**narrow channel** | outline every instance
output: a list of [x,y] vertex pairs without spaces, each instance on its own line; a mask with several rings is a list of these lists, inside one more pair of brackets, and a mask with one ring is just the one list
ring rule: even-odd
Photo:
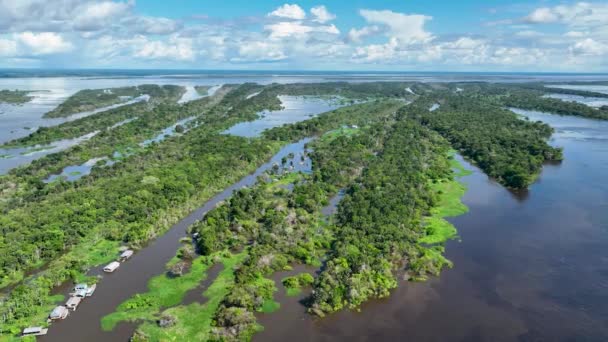
[[220,202],[230,197],[233,191],[243,187],[252,185],[256,182],[257,178],[276,164],[280,164],[282,159],[292,153],[295,155],[302,154],[305,146],[312,138],[307,138],[285,146],[267,162],[261,166],[253,173],[243,178],[208,201],[172,227],[163,235],[138,252],[128,261],[122,264],[120,268],[114,273],[104,275],[99,282],[94,295],[83,302],[81,306],[66,319],[52,324],[47,335],[40,337],[40,341],[86,341],[90,342],[99,341],[128,341],[135,328],[133,324],[124,324],[109,332],[102,331],[100,321],[102,317],[113,312],[118,305],[135,294],[147,291],[147,284],[150,278],[165,272],[165,265],[174,255],[180,244],[179,240],[186,235],[186,230],[191,224],[200,219]]

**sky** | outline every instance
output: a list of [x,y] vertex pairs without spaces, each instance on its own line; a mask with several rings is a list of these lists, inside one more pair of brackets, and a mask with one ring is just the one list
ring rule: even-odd
[[545,72],[608,72],[608,1],[589,2],[541,0],[530,1],[476,0],[447,1],[385,0],[314,1],[234,0],[121,0],[0,0],[0,68],[98,68],[290,70],[392,71],[498,71]]

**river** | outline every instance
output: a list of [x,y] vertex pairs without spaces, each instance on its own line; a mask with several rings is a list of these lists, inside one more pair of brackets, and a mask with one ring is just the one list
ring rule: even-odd
[[[448,242],[447,257],[454,262],[454,268],[442,272],[440,277],[421,283],[402,282],[389,298],[365,303],[360,312],[343,311],[322,319],[315,319],[307,315],[298,297],[287,297],[281,293],[277,296],[282,308],[274,313],[257,315],[265,330],[254,337],[256,341],[356,341],[380,340],[449,341],[604,341],[608,339],[608,207],[608,183],[604,181],[608,170],[608,122],[522,111],[517,111],[535,120],[543,120],[557,129],[551,143],[565,148],[565,161],[557,165],[546,165],[539,180],[523,193],[512,193],[484,175],[480,170],[461,160],[474,173],[461,179],[469,188],[462,201],[471,209],[467,214],[449,219],[458,228],[461,239]],[[100,282],[97,292],[66,320],[53,324],[49,332],[41,341],[127,341],[135,325],[121,324],[113,332],[101,332],[100,318],[113,311],[116,306],[137,292],[145,292],[148,279],[163,272],[165,263],[173,256],[186,227],[238,188],[253,183],[256,176],[289,153],[301,151],[305,141],[288,146],[255,173],[227,189],[176,225],[167,233],[138,253],[115,273],[105,276]]]
[[[550,143],[564,147],[565,161],[556,165],[546,165],[537,182],[527,192],[514,194],[491,180],[476,168],[463,161],[474,173],[461,179],[469,188],[462,201],[471,209],[466,215],[448,219],[458,228],[460,239],[448,242],[446,250],[447,257],[454,262],[454,268],[442,271],[441,276],[422,283],[402,282],[389,298],[367,302],[360,312],[344,311],[319,320],[309,316],[296,297],[278,296],[282,308],[275,313],[259,315],[259,321],[266,328],[253,339],[259,341],[365,341],[369,340],[458,341],[608,341],[608,181],[608,122],[521,111],[532,119],[545,121],[558,130]],[[164,272],[166,263],[174,254],[188,226],[240,187],[253,184],[257,176],[287,155],[301,151],[305,141],[288,146],[254,173],[220,193],[139,252],[115,273],[103,276],[93,297],[89,298],[67,319],[52,325],[47,336],[41,337],[39,341],[126,341],[136,325],[121,324],[112,332],[101,332],[100,319],[115,310],[116,306],[136,293],[145,292],[150,278]]]
[[[135,294],[147,291],[147,282],[154,276],[164,273],[166,264],[175,254],[180,244],[179,240],[186,235],[186,228],[203,217],[205,213],[230,196],[234,190],[254,184],[259,176],[271,169],[274,164],[281,164],[282,158],[290,154],[301,155],[310,139],[303,139],[298,142],[286,145],[266,163],[261,166],[253,173],[245,177],[238,182],[227,188],[176,224],[166,233],[138,252],[114,273],[104,275],[98,283],[97,289],[92,297],[86,299],[79,308],[66,319],[52,324],[47,335],[39,338],[40,341],[128,341],[136,326],[132,324],[121,324],[111,332],[105,332],[101,330],[100,321],[102,317],[113,312],[118,305]],[[69,291],[69,285],[65,285],[56,291],[64,294]],[[103,273],[96,269],[90,273]]]
[[454,262],[454,268],[442,272],[440,277],[421,283],[402,282],[389,298],[365,303],[360,312],[344,311],[322,319],[314,319],[307,315],[297,299],[280,296],[283,301],[280,311],[259,317],[265,329],[254,337],[254,341],[497,341],[608,341],[608,181],[608,122],[530,112],[525,112],[531,119],[545,121],[557,129],[551,143],[565,148],[565,159],[560,165],[546,165],[539,180],[525,193],[514,194],[491,180],[478,169],[465,162],[473,174],[462,179],[469,188],[462,201],[471,209],[467,214],[449,219],[458,229],[461,239],[447,243],[447,257]]

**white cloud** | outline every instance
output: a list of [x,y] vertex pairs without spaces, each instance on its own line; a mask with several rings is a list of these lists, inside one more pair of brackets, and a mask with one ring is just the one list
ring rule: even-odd
[[167,18],[158,17],[138,16],[131,17],[125,18],[122,22],[125,26],[129,27],[133,32],[141,34],[146,34],[165,35],[174,33],[180,29],[181,25],[175,21]]
[[284,4],[276,9],[272,12],[268,14],[268,16],[299,20],[302,20],[306,18],[306,13],[301,7],[296,4]]
[[348,35],[348,39],[349,41],[358,43],[362,41],[364,38],[375,35],[381,32],[382,31],[379,26],[374,25],[372,26],[366,26],[360,29],[357,29],[353,28],[349,31]]
[[433,18],[429,16],[416,14],[411,15],[385,10],[378,11],[374,10],[361,10],[360,13],[368,23],[384,25],[389,29],[387,33],[391,38],[395,38],[402,44],[409,44],[421,42],[426,42],[432,40],[433,36],[428,32],[424,28],[426,22]]
[[158,40],[156,41],[146,41],[138,47],[135,47],[134,56],[139,58],[150,59],[164,59],[180,61],[193,61],[195,58],[195,54],[191,40],[174,36],[170,38],[168,42]]
[[604,2],[598,3],[579,2],[571,5],[560,5],[552,7],[544,7],[536,9],[523,19],[525,22],[537,24],[560,23],[572,26],[605,26],[608,21],[608,3]]
[[550,23],[555,22],[559,20],[559,15],[550,8],[539,8],[535,10],[526,17],[524,21],[531,23]]
[[340,33],[335,25],[321,26],[312,26],[306,25],[299,21],[292,21],[288,22],[281,22],[264,26],[265,30],[269,32],[269,37],[272,39],[278,39],[292,37],[297,37],[304,38],[310,33],[322,33],[336,35]]
[[15,35],[17,41],[27,47],[32,54],[36,55],[40,55],[62,53],[70,51],[73,49],[73,45],[69,42],[64,40],[62,36],[52,32],[42,32],[40,33],[24,32]]
[[9,56],[13,56],[17,55],[17,43],[13,40],[5,39],[1,39],[0,37],[0,56],[8,57]]
[[570,38],[580,38],[585,37],[588,33],[583,32],[579,31],[570,31],[566,33],[565,32],[564,36]]
[[357,47],[353,55],[353,59],[358,61],[369,62],[389,62],[397,55],[397,51],[398,43],[396,39],[392,37],[387,44],[373,44],[362,47]]
[[131,9],[132,5],[131,3],[104,1],[104,2],[88,4],[79,9],[74,21],[74,26],[75,30],[92,31],[98,30],[109,24],[112,20],[125,15]]
[[261,62],[278,61],[286,59],[287,55],[283,51],[280,45],[262,41],[256,41],[252,42],[248,42],[240,46],[238,51],[239,55],[231,60],[235,62]]
[[314,7],[310,9],[310,11],[315,18],[312,20],[322,24],[333,20],[337,17],[336,16],[328,11],[326,7],[322,5]]
[[577,42],[572,46],[570,48],[571,53],[575,55],[597,56],[601,56],[607,54],[608,54],[608,45],[594,40],[590,38],[588,38]]

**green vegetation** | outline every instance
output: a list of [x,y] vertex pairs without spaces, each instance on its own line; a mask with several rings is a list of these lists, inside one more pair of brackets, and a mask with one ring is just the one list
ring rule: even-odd
[[[148,285],[148,292],[142,294],[138,294],[121,304],[114,313],[106,316],[102,319],[101,323],[103,330],[112,330],[120,321],[129,321],[133,322],[141,320],[145,320],[153,322],[160,318],[160,314],[163,309],[175,306],[181,303],[184,297],[188,291],[194,289],[203,280],[207,277],[206,271],[214,262],[215,256],[199,256],[191,260],[184,258],[190,264],[187,272],[178,276],[166,274],[160,275],[151,279]],[[218,253],[216,258],[223,262],[229,262],[234,256],[228,253]],[[169,269],[177,263],[185,261],[183,257],[171,261],[168,266]]]
[[142,95],[149,95],[151,99],[171,97],[175,100],[179,99],[185,91],[184,87],[170,86],[144,85],[139,86],[103,89],[89,89],[81,90],[71,96],[57,107],[43,116],[49,118],[66,117],[77,113],[90,111],[122,103]]
[[502,100],[505,106],[551,113],[562,115],[568,115],[579,116],[596,119],[608,120],[608,111],[601,108],[599,109],[593,108],[585,104],[557,99],[537,96],[527,93],[521,94],[514,94],[506,97]]
[[287,291],[287,296],[296,296],[300,294],[302,287],[306,287],[312,285],[314,281],[314,277],[308,273],[302,273],[296,276],[287,277],[282,279],[282,283],[285,287]]
[[29,95],[30,91],[14,90],[8,90],[0,90],[0,103],[5,102],[3,103],[16,104],[23,104],[29,102],[33,97]]
[[141,337],[143,341],[163,341],[167,340],[182,341],[208,341],[212,333],[212,323],[216,311],[224,297],[228,294],[234,283],[235,279],[235,271],[248,253],[231,254],[226,252],[222,254],[220,261],[223,264],[224,268],[209,287],[203,294],[207,300],[204,304],[194,303],[184,306],[176,306],[165,309],[160,313],[157,312],[155,317],[169,316],[175,318],[175,324],[167,327],[161,328],[154,319],[145,322],[137,328],[135,335]]
[[[435,207],[430,210],[429,216],[425,217],[424,222],[426,231],[426,235],[419,240],[419,243],[432,245],[442,243],[457,236],[457,231],[455,227],[444,218],[458,216],[465,213],[469,210],[460,200],[466,191],[466,187],[460,182],[455,179],[451,180],[440,180],[430,185],[438,195],[439,200]],[[470,174],[472,171],[467,170],[452,157],[450,160],[450,165],[455,172],[455,177],[461,177]]]
[[[4,177],[8,189],[15,190],[15,186],[8,183],[9,179],[24,180],[23,187],[33,192],[6,194],[9,200],[3,204],[9,209],[0,217],[0,225],[4,233],[0,241],[3,256],[0,262],[0,276],[5,284],[18,279],[25,269],[35,267],[53,259],[43,274],[17,287],[6,300],[0,303],[2,329],[22,324],[21,317],[31,317],[30,311],[47,302],[50,289],[89,267],[88,259],[74,258],[75,254],[92,241],[105,240],[139,245],[162,232],[186,213],[229,185],[249,173],[277,150],[279,144],[260,141],[251,143],[247,139],[219,134],[225,128],[255,113],[249,109],[259,105],[254,103],[249,107],[235,105],[249,92],[249,86],[244,86],[223,98],[205,117],[205,123],[184,135],[165,140],[161,145],[151,147],[131,156],[111,168],[94,170],[90,176],[73,183],[59,181],[48,184],[36,181],[40,166],[58,159],[56,154],[40,159],[40,164],[33,164],[21,171],[19,175]],[[179,107],[189,112],[209,105],[204,99]],[[57,155],[61,156],[86,152],[77,148]],[[141,182],[144,177],[156,177],[157,182]],[[125,129],[141,120],[119,127]],[[32,299],[45,303],[31,303]],[[232,111],[237,106],[240,111]]]
[[552,113],[560,115],[568,115],[579,116],[596,119],[608,119],[608,111],[605,109],[597,109],[581,103],[545,97],[544,95],[551,94],[565,94],[589,97],[594,97],[607,98],[608,94],[580,90],[556,88],[545,87],[545,84],[536,83],[510,84],[468,83],[451,85],[452,89],[457,87],[463,89],[466,95],[475,97],[478,100],[482,100],[487,103],[491,102],[498,106],[504,106]]
[[182,87],[167,85],[162,86],[152,85],[138,86],[152,96],[149,102],[131,104],[90,115],[86,117],[63,123],[59,125],[50,127],[41,127],[37,130],[28,136],[11,141],[3,145],[3,147],[26,146],[33,146],[39,144],[49,144],[56,140],[65,139],[73,139],[95,131],[101,131],[121,122],[130,119],[143,116],[153,108],[159,112],[166,113],[171,103],[177,101],[185,89]]
[[[436,131],[449,140],[454,148],[471,160],[489,175],[495,178],[501,183],[512,188],[525,188],[535,180],[545,161],[562,160],[562,149],[552,147],[547,144],[547,140],[554,131],[551,127],[540,122],[531,122],[520,120],[518,116],[510,111],[502,108],[489,100],[466,94],[444,94],[441,98],[442,103],[441,108],[433,112],[417,110],[415,118],[424,125]],[[431,99],[411,105],[427,107],[428,103],[435,100]]]
[[425,236],[426,230],[422,223],[423,219],[438,202],[437,192],[430,184],[452,177],[447,157],[448,145],[440,136],[409,118],[409,108],[405,107],[398,114],[397,121],[390,129],[382,151],[363,173],[356,183],[351,185],[339,206],[336,222],[335,238],[325,267],[315,282],[310,311],[320,316],[345,308],[355,308],[368,299],[388,296],[391,289],[397,286],[397,281],[392,271],[404,266],[404,261],[408,260],[410,271],[418,277],[424,277],[427,273],[436,274],[449,263],[440,254],[441,246],[427,248],[419,244],[419,240]]
[[[385,297],[398,285],[397,276],[401,270],[413,280],[423,280],[452,265],[444,256],[444,243],[458,234],[445,218],[462,214],[468,209],[459,201],[466,189],[454,178],[467,174],[449,153],[453,148],[505,185],[519,189],[531,183],[546,160],[561,160],[561,151],[546,144],[553,130],[547,125],[520,120],[515,114],[503,108],[505,98],[521,91],[542,95],[541,90],[479,84],[458,85],[465,90],[456,92],[452,86],[405,83],[333,83],[260,86],[253,84],[223,86],[215,95],[179,105],[175,102],[182,88],[167,88],[150,102],[125,106],[37,132],[12,143],[32,145],[99,131],[96,136],[71,149],[46,156],[0,178],[0,280],[2,287],[18,283],[0,303],[0,333],[14,333],[25,325],[38,325],[55,302],[50,289],[66,281],[95,281],[84,276],[91,266],[114,259],[121,244],[136,248],[162,233],[183,216],[258,167],[285,144],[314,136],[304,152],[290,155],[250,187],[240,189],[190,227],[190,233],[197,233],[196,254],[187,241],[167,265],[170,276],[162,274],[150,280],[148,291],[130,298],[102,320],[103,329],[111,329],[120,321],[143,321],[132,340],[214,340],[223,341],[248,340],[261,329],[254,314],[280,309],[273,297],[278,288],[269,276],[296,263],[320,266],[322,260],[326,263],[316,280],[308,273],[282,279],[291,296],[312,282],[313,288],[309,311],[319,316],[360,305],[371,298]],[[367,101],[328,112],[299,123],[274,128],[253,139],[220,134],[235,123],[255,119],[261,110],[281,108],[277,95],[304,95],[343,96],[345,102]],[[113,156],[114,152],[121,152],[114,165],[93,167],[91,174],[76,181],[43,182],[49,175],[58,173],[67,166],[84,163],[92,158]],[[205,303],[181,304],[186,293],[199,285],[210,265],[221,261],[225,267],[204,293]],[[179,128],[180,133],[147,147],[139,144],[186,117],[193,120]],[[346,191],[335,216],[328,221],[320,211],[342,188]],[[288,167],[309,157],[312,161],[312,173],[289,172]],[[431,114],[428,109],[433,102],[442,106]],[[44,266],[44,270],[27,277],[26,273]],[[133,117],[139,118],[116,127],[111,126]],[[415,101],[406,106],[404,98]]]

